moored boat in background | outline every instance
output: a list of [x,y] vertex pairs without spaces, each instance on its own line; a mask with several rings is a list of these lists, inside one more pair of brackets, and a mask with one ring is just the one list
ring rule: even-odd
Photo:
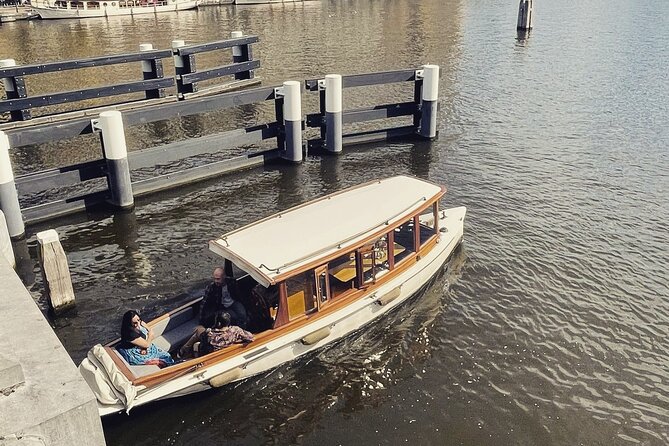
[[305,0],[235,0],[235,4],[240,5],[260,4],[281,3],[290,3],[301,2]]
[[39,14],[40,18],[45,19],[84,18],[118,16],[147,14],[195,9],[198,5],[198,0],[84,0],[36,0],[32,7],[35,13]]

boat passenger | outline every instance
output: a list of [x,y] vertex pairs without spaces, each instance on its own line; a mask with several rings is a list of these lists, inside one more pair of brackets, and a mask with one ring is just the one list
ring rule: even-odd
[[224,311],[230,314],[232,324],[240,327],[246,330],[248,319],[246,309],[242,303],[233,299],[225,282],[225,276],[223,267],[216,267],[213,273],[213,281],[205,288],[204,295],[200,311],[200,325],[207,327],[212,327],[214,322],[214,318],[217,312]]
[[242,303],[233,299],[225,283],[225,275],[223,267],[216,267],[213,272],[213,280],[205,289],[204,296],[201,304],[199,316],[199,325],[196,326],[192,335],[180,349],[178,354],[178,358],[189,358],[193,356],[193,345],[198,342],[203,332],[208,328],[213,327],[216,314],[220,311],[224,311],[230,314],[232,324],[246,330],[248,318],[246,310]]
[[134,310],[129,310],[123,315],[121,331],[121,343],[117,346],[117,350],[130,365],[157,365],[162,368],[175,363],[169,353],[155,346],[152,342],[155,337],[153,330],[142,321],[140,315]]
[[200,338],[200,346],[198,350],[198,355],[201,356],[221,349],[236,343],[247,343],[253,341],[253,334],[237,326],[231,325],[231,316],[226,312],[217,312],[215,319],[214,327],[203,332]]

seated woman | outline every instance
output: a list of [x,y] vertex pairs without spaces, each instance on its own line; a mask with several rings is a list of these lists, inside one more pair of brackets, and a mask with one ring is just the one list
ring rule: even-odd
[[200,341],[200,346],[197,353],[201,356],[219,350],[235,343],[245,343],[253,341],[253,334],[237,326],[231,326],[231,316],[226,312],[217,312],[213,328],[207,329],[201,334]]
[[155,336],[152,330],[141,319],[138,313],[133,310],[128,310],[123,317],[121,331],[121,343],[117,346],[117,350],[130,365],[157,365],[162,368],[175,363],[169,353],[155,346],[152,342]]

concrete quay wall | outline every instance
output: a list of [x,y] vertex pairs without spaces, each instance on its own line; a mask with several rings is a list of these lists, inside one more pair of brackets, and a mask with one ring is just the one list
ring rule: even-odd
[[31,296],[7,261],[0,256],[0,446],[40,445],[61,446],[80,444],[96,446],[105,444],[101,421],[98,414],[95,397],[79,373],[75,365]]

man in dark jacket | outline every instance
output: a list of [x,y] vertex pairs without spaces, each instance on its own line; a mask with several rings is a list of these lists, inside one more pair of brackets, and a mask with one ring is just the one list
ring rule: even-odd
[[232,325],[238,326],[245,330],[247,326],[247,314],[244,305],[240,302],[233,299],[229,292],[225,282],[224,268],[216,267],[213,273],[213,282],[208,285],[205,289],[204,296],[201,307],[199,321],[202,326],[209,328],[213,326],[215,316],[217,312],[224,311],[230,314]]
[[200,308],[199,323],[190,339],[181,347],[178,357],[182,357],[186,358],[192,356],[192,346],[198,341],[201,334],[208,328],[213,327],[216,314],[220,311],[226,312],[230,315],[232,324],[246,330],[248,318],[245,307],[242,303],[233,299],[229,292],[225,283],[225,275],[223,267],[216,267],[213,273],[213,282],[208,285],[205,289],[204,296]]

